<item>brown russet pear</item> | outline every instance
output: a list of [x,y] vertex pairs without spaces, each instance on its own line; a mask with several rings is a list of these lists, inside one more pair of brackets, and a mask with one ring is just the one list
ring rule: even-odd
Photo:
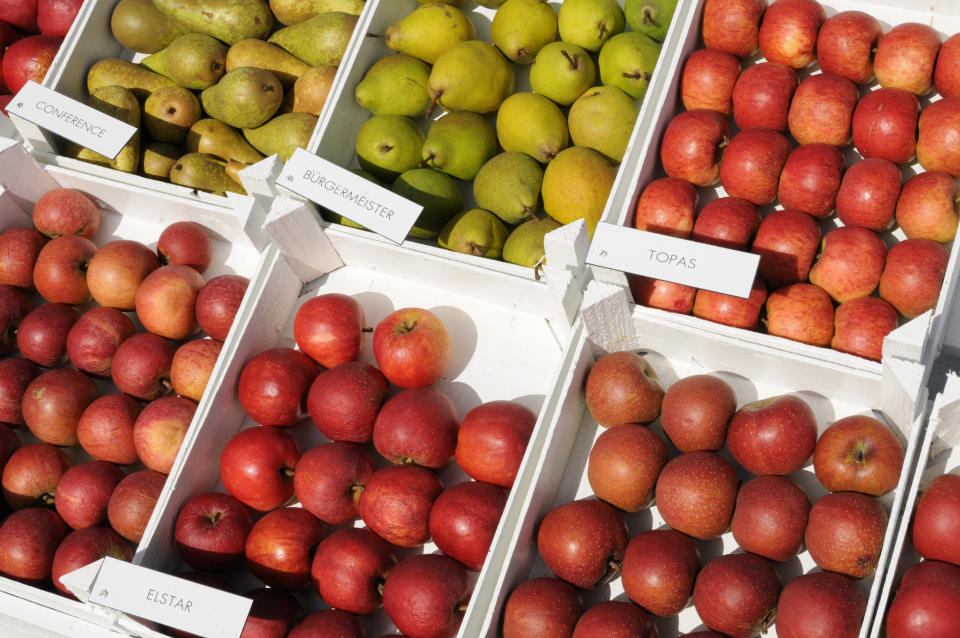
[[210,116],[237,128],[251,128],[260,126],[272,117],[277,111],[283,99],[283,88],[276,76],[269,71],[252,67],[240,67],[226,74],[216,85],[204,90],[201,94],[201,102],[206,113]]
[[424,61],[404,53],[398,53],[380,58],[368,69],[363,78],[356,86],[354,96],[358,105],[376,115],[402,115],[410,117],[421,117],[429,108],[431,100],[427,85],[431,69]]
[[142,122],[151,140],[181,145],[185,140],[188,131],[193,124],[202,118],[203,113],[199,101],[193,92],[181,86],[159,88],[151,94],[144,103]]
[[317,116],[309,113],[293,112],[276,116],[261,126],[254,128],[243,128],[243,134],[249,143],[260,152],[267,156],[276,154],[284,161],[290,158],[296,148],[306,148],[318,121]]
[[185,24],[195,31],[208,34],[229,45],[248,38],[264,39],[270,34],[273,24],[273,16],[266,0],[153,0],[157,8],[166,15]]
[[492,44],[477,40],[469,40],[458,44],[438,58],[431,70],[428,86],[432,99],[451,111],[465,110],[483,114],[496,111],[507,96],[513,92],[515,77],[511,64]]
[[541,163],[546,164],[569,144],[569,134],[566,118],[558,106],[548,98],[539,94],[527,92],[518,92],[506,98],[498,111],[496,121],[497,136],[501,146],[505,151],[526,153]]
[[88,71],[86,81],[88,94],[91,94],[99,88],[116,85],[129,89],[141,103],[146,100],[150,93],[164,86],[172,86],[177,85],[174,81],[162,75],[153,72],[135,63],[119,58],[105,58],[94,63]]
[[213,156],[199,153],[190,153],[183,156],[171,167],[169,180],[173,183],[218,194],[222,194],[227,191],[245,194],[244,189],[228,176],[225,169],[225,163]]
[[142,60],[140,65],[174,80],[180,86],[195,90],[202,90],[216,83],[226,72],[227,47],[211,36],[199,33],[181,35],[160,51]]
[[67,142],[64,155],[129,173],[136,173],[140,160],[140,138],[141,110],[139,101],[130,90],[121,86],[113,85],[97,88],[91,93],[87,101],[88,105],[110,116],[125,122],[138,129],[114,159],[102,155],[72,142]]
[[296,24],[321,13],[334,12],[342,12],[359,16],[365,5],[365,0],[269,0],[270,8],[276,20],[285,25],[291,25]]
[[458,213],[444,225],[437,239],[440,246],[453,251],[482,257],[497,259],[501,258],[503,245],[509,233],[508,229],[498,217],[490,212],[479,208],[475,208]]
[[339,66],[358,19],[356,15],[342,12],[329,12],[319,14],[293,25],[285,27],[275,32],[268,38],[268,42],[276,44],[303,61],[312,66],[326,65]]
[[556,39],[557,35],[557,16],[552,6],[545,0],[508,0],[499,7],[491,23],[490,30],[491,41],[512,61],[519,64],[532,64],[536,55],[542,47]]
[[326,103],[328,95],[337,72],[337,67],[322,65],[308,68],[297,80],[293,87],[293,94],[292,111],[308,113],[319,116]]
[[567,117],[570,137],[574,145],[590,147],[600,152],[611,162],[617,163],[621,161],[632,133],[639,111],[636,101],[616,86],[596,86],[586,91],[571,105]]
[[227,52],[225,64],[227,73],[237,68],[246,66],[269,70],[278,78],[286,91],[290,89],[298,77],[311,66],[277,45],[256,39],[245,39],[231,46]]
[[384,36],[387,46],[396,51],[410,55],[432,64],[443,54],[461,42],[477,39],[476,28],[466,13],[455,7],[439,3],[433,3],[420,6],[396,23],[387,28]]
[[123,46],[139,53],[152,54],[164,48],[178,36],[193,31],[190,27],[168,17],[157,9],[152,0],[120,0],[112,10],[110,26],[114,38]]
[[616,170],[600,153],[587,147],[573,146],[559,152],[546,166],[541,191],[544,209],[552,218],[564,225],[579,219],[584,219],[591,237],[602,214],[616,175]]
[[181,145],[159,142],[149,142],[143,146],[140,162],[140,174],[156,179],[169,180],[171,168],[183,154],[183,149]]
[[185,144],[188,151],[214,155],[225,161],[234,160],[245,163],[254,163],[263,159],[263,155],[250,145],[238,130],[218,120],[211,118],[205,118],[196,122],[188,131]]

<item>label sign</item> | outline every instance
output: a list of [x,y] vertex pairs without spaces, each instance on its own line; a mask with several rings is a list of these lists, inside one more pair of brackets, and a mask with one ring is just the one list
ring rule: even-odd
[[400,196],[331,162],[310,153],[301,148],[297,148],[280,173],[278,184],[379,234],[399,244],[406,237],[422,210],[422,206]]
[[7,111],[80,145],[112,159],[116,156],[136,132],[137,128],[75,100],[57,93],[32,81],[28,81],[9,103]]
[[748,299],[759,262],[759,255],[601,222],[597,225],[586,260],[590,264]]
[[253,600],[108,557],[104,560],[90,593],[90,602],[208,638],[237,638],[241,634]]

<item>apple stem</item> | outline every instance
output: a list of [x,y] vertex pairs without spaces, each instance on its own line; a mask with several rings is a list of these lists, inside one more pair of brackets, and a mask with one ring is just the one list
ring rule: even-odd
[[361,332],[368,333],[372,333],[374,330],[374,328],[370,327],[363,327],[361,330]]
[[54,495],[48,493],[44,493],[40,498],[44,505],[49,506],[54,506]]
[[463,602],[458,603],[455,609],[458,613],[465,613],[468,608],[469,602],[465,601]]
[[403,465],[416,465],[416,463],[412,458],[405,456],[404,456],[400,458],[400,464]]
[[382,599],[384,589],[385,577],[378,575],[375,580],[376,584],[376,590]]
[[612,558],[610,558],[607,563],[608,567],[607,571],[601,579],[595,586],[598,586],[610,582],[620,575],[621,567],[620,562]]
[[161,396],[165,396],[173,391],[172,381],[169,379],[163,379],[159,382],[162,389]]
[[286,480],[292,480],[294,476],[294,468],[283,467],[280,472],[282,477]]
[[772,626],[775,618],[776,612],[776,608],[772,608],[774,609],[769,610],[761,622],[760,628],[762,633],[766,633],[767,629]]
[[354,504],[358,502],[361,495],[365,489],[363,485],[355,484],[351,486],[350,490]]

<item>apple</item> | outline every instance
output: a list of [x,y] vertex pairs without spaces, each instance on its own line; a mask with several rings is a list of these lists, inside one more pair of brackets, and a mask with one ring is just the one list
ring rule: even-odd
[[335,609],[322,609],[308,614],[287,634],[287,638],[324,638],[329,637],[334,638],[365,638],[366,633],[364,627],[357,618],[346,612]]
[[60,581],[60,577],[75,570],[107,557],[127,562],[133,561],[134,550],[130,543],[106,525],[95,525],[71,531],[59,544],[53,556],[51,567],[51,579],[55,588],[67,597],[76,598]]
[[779,288],[771,293],[766,301],[766,329],[769,334],[820,347],[829,347],[834,335],[834,307],[829,296],[823,289],[808,283],[795,283]]
[[168,393],[172,387],[170,381],[170,371],[175,351],[172,344],[161,336],[151,333],[136,333],[123,341],[116,349],[111,366],[111,377],[118,389],[139,399],[150,401]]
[[445,556],[433,554],[420,554],[401,560],[388,574],[383,587],[383,604],[385,612],[398,630],[409,636],[453,636],[457,631],[471,591],[471,586],[466,570],[453,560]]
[[154,270],[143,279],[135,294],[135,305],[137,317],[148,331],[170,339],[179,340],[184,339],[195,333],[198,328],[195,312],[195,304],[198,293],[205,283],[203,277],[189,265],[171,264]]
[[38,0],[37,5],[38,9],[37,18],[37,23],[41,33],[58,36],[65,36],[83,5],[83,0]]
[[904,317],[911,319],[935,307],[949,258],[949,253],[943,245],[930,239],[912,238],[901,241],[889,249],[886,262],[878,288],[880,297],[890,303]]
[[937,561],[925,561],[911,567],[904,575],[900,586],[893,598],[886,615],[886,635],[890,638],[949,638],[960,621],[960,568],[950,564]]
[[699,318],[730,326],[751,330],[757,330],[759,323],[759,315],[767,296],[767,288],[762,279],[759,275],[755,277],[748,299],[700,289],[697,293],[692,311],[693,315]]
[[448,487],[438,496],[430,510],[428,528],[432,540],[443,553],[458,561],[471,570],[479,572],[484,563],[502,514],[507,498],[506,491],[494,485],[476,481],[468,481]]
[[823,7],[815,0],[775,0],[765,11],[760,25],[758,42],[761,53],[767,60],[786,64],[795,69],[803,69],[816,59],[815,50],[819,28],[826,19]]
[[38,506],[53,506],[56,488],[63,475],[71,466],[72,462],[65,452],[49,444],[41,442],[27,444],[13,452],[3,467],[1,482],[4,500],[11,509]]
[[741,58],[749,57],[758,48],[758,34],[761,17],[766,7],[766,0],[705,0],[703,7],[703,13],[701,34],[706,47],[727,51]]
[[22,404],[22,410],[25,423],[32,433],[40,440],[54,445],[66,447],[78,444],[77,424],[83,412],[90,403],[99,396],[99,391],[93,381],[82,372],[72,369],[53,369],[38,376],[27,386]]
[[344,527],[323,538],[316,547],[311,568],[311,574],[316,593],[330,606],[357,614],[368,614],[382,607],[381,592],[384,580],[397,561],[389,544],[367,528]]
[[557,576],[581,589],[591,589],[610,581],[619,575],[629,536],[625,522],[612,506],[600,500],[586,498],[561,504],[552,509],[541,519],[536,535],[537,549],[546,566]]
[[5,359],[0,359],[0,423],[5,423],[14,427],[25,425],[21,407],[24,394],[31,381],[40,374],[40,369],[33,363],[26,359],[10,357]]
[[660,473],[655,489],[658,510],[665,522],[675,530],[701,540],[716,538],[728,529],[734,508],[739,479],[731,463],[713,452],[695,451],[681,454],[669,460]]
[[8,90],[14,95],[19,92],[29,80],[41,84],[59,49],[64,39],[59,36],[47,35],[27,35],[6,48],[3,54],[2,63],[2,75]]
[[[695,241],[738,250],[746,249],[760,225],[761,216],[755,205],[745,199],[734,197],[723,197],[711,201],[704,205],[696,219],[691,236]],[[690,304],[692,308],[694,290],[690,288]]]
[[6,0],[0,3],[0,20],[9,24],[25,32],[34,33],[38,32],[37,18],[38,10],[37,1],[33,0]]
[[98,248],[87,238],[76,235],[64,235],[53,238],[43,246],[38,255],[34,268],[33,279],[37,291],[46,301],[64,303],[70,305],[80,305],[92,299],[86,280],[86,266]]
[[778,638],[856,638],[859,634],[866,607],[866,598],[855,582],[843,575],[829,572],[812,572],[796,577],[787,583],[779,597],[776,615],[776,629]]
[[764,217],[758,229],[751,248],[751,252],[760,256],[758,273],[772,289],[786,285],[806,281],[821,240],[821,232],[819,226],[814,218],[798,210],[787,209],[772,211]]
[[[9,23],[5,22],[0,17],[0,49],[4,49],[11,44],[20,38],[20,34]],[[20,3],[24,5],[29,3]]]
[[126,310],[135,310],[135,293],[143,281],[150,273],[159,268],[160,263],[155,254],[146,245],[134,240],[119,239],[104,244],[95,252],[87,266],[87,283],[93,298],[99,305]]
[[459,467],[471,478],[507,488],[512,487],[525,454],[526,448],[537,421],[537,414],[525,406],[515,401],[497,400],[481,404],[467,412],[459,426],[454,456]]
[[815,448],[813,461],[815,474],[822,485],[831,492],[854,491],[874,496],[881,496],[892,491],[898,483],[904,460],[904,450],[896,435],[884,424],[875,418],[864,415],[852,415],[835,421],[820,435]]
[[737,398],[733,388],[719,377],[708,374],[684,376],[669,387],[664,395],[660,419],[662,428],[672,444],[681,452],[704,450],[712,451],[720,449],[724,444],[728,423],[736,410]]
[[405,388],[428,386],[440,380],[450,361],[451,355],[451,340],[446,327],[436,314],[423,308],[402,308],[389,314],[376,325],[373,337],[373,352],[380,370],[389,381],[398,387]]
[[594,494],[599,498],[624,511],[635,512],[645,507],[652,499],[654,486],[660,471],[667,462],[668,454],[665,444],[656,434],[644,426],[627,423],[605,430],[594,442],[588,458],[587,477]]
[[10,455],[21,447],[20,437],[9,427],[0,422],[0,470],[5,465]]
[[55,367],[65,362],[67,355],[67,340],[69,332],[80,316],[71,306],[61,303],[44,303],[35,308],[23,317],[19,324],[16,335],[17,347],[25,358],[43,367]]
[[119,345],[128,338],[135,334],[136,328],[128,316],[116,308],[99,306],[88,310],[77,319],[67,334],[66,351],[71,363],[78,369],[95,376],[110,377],[113,358]]
[[166,475],[150,470],[141,470],[129,474],[117,484],[108,502],[107,513],[109,524],[120,535],[134,543],[139,543],[158,500],[166,479]]
[[293,479],[295,467],[300,456],[300,449],[295,439],[282,429],[259,426],[242,430],[229,439],[220,455],[220,474],[223,485],[230,494],[255,511],[266,512],[284,505],[294,494]]
[[348,361],[317,375],[309,388],[306,400],[306,406],[313,422],[323,435],[334,441],[367,442],[372,438],[375,419],[389,392],[389,383],[377,368],[367,363],[358,361]]
[[827,291],[833,302],[842,303],[851,299],[870,295],[878,286],[885,262],[887,250],[883,240],[871,230],[857,226],[841,226],[828,231],[823,238],[820,256],[809,272],[809,282]]
[[832,144],[819,143],[803,144],[794,149],[788,157],[781,173],[778,188],[778,198],[785,209],[793,209],[801,211],[819,219],[827,218],[834,211],[837,192],[840,186],[845,167],[845,161],[841,152]]
[[734,120],[741,130],[752,128],[767,128],[786,132],[788,125],[788,114],[791,101],[799,81],[796,71],[785,63],[765,61],[746,68],[741,73],[734,87],[732,98]]
[[817,566],[826,571],[834,571],[857,579],[872,575],[877,568],[888,518],[886,510],[877,500],[859,492],[838,492],[825,495],[816,500],[810,510],[808,522],[804,537],[806,547]]
[[945,39],[940,48],[935,66],[933,79],[936,90],[942,97],[953,97],[960,96],[960,38],[956,33]]
[[697,289],[687,285],[631,274],[627,274],[628,283],[634,303],[645,306],[682,314],[690,314],[692,309]]
[[681,100],[686,111],[701,108],[714,110],[727,117],[732,113],[732,94],[735,83],[740,72],[740,61],[734,54],[718,49],[706,48],[693,51],[684,63],[681,79]]
[[947,561],[955,565],[960,565],[960,552],[956,546],[955,539],[960,525],[960,477],[954,474],[941,474],[932,480],[922,491],[915,508],[912,521],[911,540],[917,552],[927,560]]
[[181,396],[167,396],[155,399],[146,405],[136,418],[133,429],[133,439],[138,456],[143,464],[149,469],[166,474],[170,473],[197,408],[196,402]]
[[298,507],[286,507],[267,513],[254,524],[246,538],[245,553],[247,566],[258,579],[268,586],[288,590],[298,590],[310,584],[313,552],[323,537],[324,531],[321,522],[305,509]]
[[196,319],[201,330],[214,339],[221,341],[226,339],[249,285],[249,278],[239,275],[224,274],[210,279],[198,292],[195,304]]
[[244,365],[237,386],[239,402],[248,416],[261,425],[285,427],[295,425],[303,416],[305,398],[318,371],[313,361],[300,351],[285,347],[275,347],[259,353]]
[[945,97],[927,106],[922,110],[918,123],[917,160],[926,171],[945,171],[956,177],[960,176],[960,149],[956,146],[960,140],[960,97]]
[[781,562],[790,560],[796,556],[802,547],[810,506],[810,502],[803,490],[794,482],[782,475],[756,476],[742,485],[737,494],[736,504],[731,522],[731,531],[736,542],[744,550],[774,561]]
[[960,220],[960,190],[954,177],[948,173],[941,171],[927,171],[918,173],[910,178],[904,183],[896,205],[895,215],[897,223],[908,238],[927,238],[943,243],[951,242],[956,235],[957,227]]
[[201,274],[208,268],[212,259],[212,245],[206,231],[198,223],[187,221],[172,223],[162,231],[157,243],[157,254],[163,264],[175,264],[186,265],[194,269]]
[[33,306],[28,297],[16,287],[6,284],[0,284],[0,354],[7,354],[14,351],[17,345],[17,334],[18,328],[22,322],[33,310]]
[[47,191],[37,201],[32,210],[32,220],[35,228],[44,235],[51,238],[63,235],[78,235],[92,239],[98,232],[100,225],[100,213],[95,203],[80,191],[70,188],[58,187]]
[[173,533],[175,546],[181,558],[194,569],[206,571],[223,571],[243,565],[246,540],[253,525],[253,517],[245,505],[230,495],[218,492],[208,492],[193,496],[182,506],[177,516]]
[[898,326],[898,313],[889,303],[878,297],[861,297],[842,303],[836,308],[834,323],[834,336],[831,341],[830,347],[835,350],[881,362],[883,338]]
[[247,591],[243,595],[254,600],[239,638],[285,638],[293,627],[303,619],[303,610],[301,604],[294,596],[287,592],[265,587]]
[[663,136],[660,148],[660,156],[662,167],[668,176],[685,180],[696,186],[712,186],[718,182],[720,175],[720,157],[731,136],[729,125],[722,114],[708,109],[696,109],[689,111],[684,111],[674,116],[669,123]]
[[916,154],[917,136],[917,124],[921,109],[918,99],[913,93],[901,88],[888,87],[869,92],[859,100],[854,111],[852,121],[852,136],[854,144],[860,154],[866,158],[874,157],[885,159],[898,164],[905,164],[910,162]]
[[697,576],[693,591],[693,600],[698,616],[708,628],[735,638],[746,638],[754,636],[772,626],[781,587],[780,579],[770,562],[759,556],[747,552],[719,556],[708,562]]
[[729,196],[743,198],[758,206],[766,205],[772,203],[776,197],[780,173],[791,150],[791,144],[784,135],[772,129],[758,128],[744,129],[735,135],[730,141],[724,152],[720,170],[721,183]]
[[223,346],[223,342],[213,339],[196,339],[183,344],[175,351],[170,370],[170,381],[174,391],[180,395],[199,403],[203,395],[218,359]]
[[293,334],[299,348],[312,359],[325,368],[333,368],[343,363],[355,360],[359,355],[363,342],[365,317],[363,309],[353,297],[338,293],[328,293],[309,299],[298,308],[294,316]]
[[421,466],[437,470],[443,469],[453,458],[456,446],[459,421],[455,406],[448,396],[433,386],[405,389],[386,401],[377,415],[374,423],[372,440],[377,451],[390,462],[400,464],[415,463]]
[[859,98],[858,88],[852,81],[841,75],[826,72],[812,75],[800,82],[793,96],[788,114],[788,125],[790,132],[799,144],[824,143],[840,147],[844,146],[850,142],[852,117]]
[[882,27],[878,20],[863,11],[847,10],[838,13],[828,18],[819,29],[817,40],[817,61],[822,71],[841,75],[858,84],[868,84],[874,78],[873,53],[877,43],[882,34]]
[[0,575],[36,587],[48,586],[52,569],[53,557],[57,547],[70,530],[53,510],[39,507],[29,507],[12,512],[0,525]]
[[66,469],[57,485],[54,497],[54,505],[61,518],[71,527],[76,529],[107,523],[107,506],[111,495],[116,486],[125,476],[124,472],[112,464],[104,461],[91,461],[74,465]]
[[33,228],[13,227],[0,233],[0,284],[16,286],[22,288],[33,287],[33,272],[36,260],[47,239]]
[[373,460],[365,448],[350,442],[332,441],[312,448],[301,455],[294,469],[294,491],[303,508],[330,525],[342,525],[357,517],[357,501],[364,486],[375,469]]
[[659,636],[657,628],[649,614],[639,607],[628,602],[612,600],[600,603],[587,610],[579,619],[574,629],[573,638],[629,638],[637,636],[652,638]]
[[874,62],[876,77],[881,86],[902,88],[918,95],[924,95],[930,91],[933,86],[933,76],[935,64],[940,46],[940,39],[937,31],[928,25],[914,22],[896,24],[887,32],[880,37],[877,47]]
[[700,568],[700,553],[692,538],[666,527],[642,532],[631,538],[627,546],[622,564],[622,586],[629,599],[655,615],[663,617],[679,613],[688,604],[693,588],[696,575]]
[[667,177],[655,180],[649,183],[640,194],[635,204],[633,225],[636,229],[683,238],[689,237],[693,227],[698,198],[697,189],[685,180],[673,177]]
[[571,636],[576,623],[583,611],[582,603],[576,589],[565,581],[551,577],[540,577],[527,580],[516,586],[509,594],[503,609],[502,638],[546,638],[554,636]]
[[621,351],[602,355],[593,365],[588,373],[585,388],[585,399],[587,407],[595,421],[602,426],[609,427],[626,423],[650,423],[659,416],[664,392],[653,369],[645,359],[635,352]]
[[130,465],[139,462],[133,438],[133,427],[141,408],[140,404],[129,395],[122,393],[114,393],[99,397],[89,404],[83,412],[77,425],[77,436],[79,443],[87,453],[95,459],[121,465]]
[[367,480],[357,502],[358,512],[365,525],[385,540],[400,547],[414,547],[430,540],[429,525],[429,513],[434,502],[443,490],[443,486],[436,474],[429,469],[414,465],[393,465],[376,470]]

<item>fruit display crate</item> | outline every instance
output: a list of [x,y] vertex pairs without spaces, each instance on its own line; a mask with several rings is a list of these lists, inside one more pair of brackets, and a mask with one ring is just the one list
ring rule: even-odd
[[[660,162],[660,148],[667,126],[676,115],[684,110],[681,100],[681,73],[689,54],[704,47],[701,32],[704,0],[692,0],[675,18],[677,32],[676,47],[662,54],[661,64],[672,71],[655,78],[648,97],[651,107],[642,113],[638,126],[640,138],[635,140],[629,166],[621,171],[623,180],[608,203],[603,222],[633,228],[634,210],[641,192],[651,181],[667,176]],[[900,332],[911,332],[910,344],[888,337],[884,346],[884,354],[929,364],[937,355],[947,326],[946,313],[955,294],[960,266],[960,246],[954,241],[947,244],[949,259],[936,307],[910,320],[899,317]],[[864,3],[857,0],[821,0],[827,19],[841,11],[858,10],[876,18],[886,33],[894,25],[910,22],[932,25],[942,41],[960,30],[960,8],[956,3],[939,1],[920,5],[891,0]],[[880,365],[867,359],[765,333],[762,326],[759,331],[747,331],[698,318],[688,313],[670,313],[671,320],[680,325],[696,327],[730,338],[746,340],[782,351],[796,353],[866,371],[879,372]],[[618,270],[594,266],[591,271],[596,279],[628,288],[628,274]],[[698,212],[709,201],[727,195],[719,182],[714,186],[696,188],[699,197]],[[905,238],[903,231],[894,225],[879,234],[888,248]],[[900,167],[903,181],[924,170],[914,158]],[[850,143],[840,148],[848,168],[862,158]],[[829,217],[819,221],[822,234],[842,224],[832,212]],[[758,50],[751,55],[740,59],[741,68],[745,69],[765,60]],[[821,72],[816,62],[796,72],[800,80]],[[918,99],[922,107],[940,99],[935,90]],[[763,217],[782,206],[777,199],[773,204],[757,207]],[[858,86],[861,96],[880,87],[875,79],[868,85]],[[643,306],[640,312],[662,317],[667,311]],[[732,135],[739,131],[732,118],[728,117]],[[786,133],[794,149],[798,144]]]
[[[263,216],[251,198],[237,199],[237,210],[227,210],[220,206],[188,201],[54,165],[40,163],[18,142],[4,138],[0,143],[0,229],[32,226],[31,213],[34,204],[45,192],[57,187],[75,188],[92,198],[101,211],[101,227],[92,240],[99,246],[116,239],[133,239],[154,248],[163,228],[174,222],[193,221],[206,228],[211,241],[212,259],[206,278],[227,274],[241,275],[253,279],[261,266],[261,253],[265,240],[260,228]],[[117,613],[77,602],[54,591],[27,585],[11,579],[0,577],[0,625],[12,635],[118,635],[110,628],[120,619]],[[64,449],[74,463],[93,460],[80,446]],[[38,441],[25,426],[15,430],[24,445]],[[101,394],[118,391],[108,378],[95,380]],[[221,357],[215,370],[223,369],[229,361]],[[42,300],[35,292],[30,300],[36,307]],[[207,391],[199,405],[207,404],[211,393]],[[141,463],[127,467],[131,471],[145,468]],[[198,428],[201,422],[195,417],[190,428]]]
[[[738,408],[750,402],[787,394],[802,398],[815,412],[819,436],[828,425],[848,415],[870,415],[888,425],[905,450],[904,464],[896,489],[877,499],[889,516],[876,573],[856,581],[867,605],[859,636],[866,638],[882,589],[884,570],[888,561],[923,429],[923,409],[913,421],[899,421],[890,414],[901,410],[878,374],[852,371],[834,363],[688,327],[663,314],[649,312],[626,302],[625,292],[617,286],[593,282],[585,294],[592,303],[602,293],[610,309],[616,304],[622,311],[607,313],[605,322],[585,313],[578,323],[566,370],[550,395],[553,416],[536,441],[541,453],[535,463],[527,466],[517,479],[525,484],[525,498],[513,500],[505,515],[518,520],[511,533],[499,535],[490,551],[494,560],[506,567],[483,587],[489,612],[467,614],[463,635],[493,637],[502,630],[505,603],[514,588],[529,579],[553,575],[538,552],[537,533],[544,516],[555,507],[576,499],[595,498],[587,474],[590,451],[598,437],[609,430],[598,425],[587,408],[584,391],[588,373],[599,357],[608,352],[602,333],[617,330],[616,323],[629,322],[638,339],[608,351],[628,350],[642,354],[664,388],[689,375],[707,374],[721,378],[734,388]],[[660,636],[667,638],[706,629],[690,601],[676,616],[654,617]],[[625,522],[631,538],[644,531],[667,527],[655,501],[634,513],[618,512]],[[591,589],[578,589],[585,610],[605,600],[628,601],[621,574]],[[701,567],[722,554],[741,552],[729,529],[714,540],[697,541]],[[773,564],[783,585],[802,574],[819,571],[808,551],[804,547],[792,560]],[[811,502],[828,493],[815,476],[811,459],[806,466],[787,477],[800,486]],[[671,458],[677,455],[658,418],[648,426],[666,443]],[[740,482],[752,476],[735,462]],[[719,455],[733,462],[728,446],[722,446]],[[916,388],[901,391],[909,396],[921,392]],[[764,635],[777,636],[775,623]]]

